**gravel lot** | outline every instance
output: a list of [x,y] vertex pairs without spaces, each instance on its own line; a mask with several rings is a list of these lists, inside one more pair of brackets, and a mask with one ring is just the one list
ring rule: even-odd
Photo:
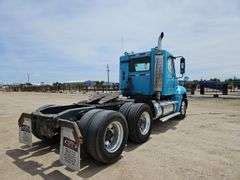
[[0,169],[1,179],[79,179],[83,178],[102,179],[189,179],[240,179],[240,100],[236,100],[205,98],[190,98],[189,103],[188,116],[181,122],[173,120],[163,123],[158,121],[154,122],[153,132],[149,141],[141,145],[128,144],[121,159],[115,164],[108,166],[99,165],[94,163],[91,159],[83,161],[81,170],[78,172],[73,172],[60,164],[58,160],[59,154],[58,145],[50,146],[45,145],[35,138],[33,147],[28,148],[18,143],[18,133],[17,120],[22,112],[30,112],[42,105],[47,104],[67,104],[75,102],[87,97],[83,95],[36,93],[18,93],[0,92]]

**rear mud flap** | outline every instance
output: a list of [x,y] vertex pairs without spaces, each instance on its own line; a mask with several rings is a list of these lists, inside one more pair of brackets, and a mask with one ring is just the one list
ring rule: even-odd
[[61,132],[60,151],[60,162],[71,169],[76,171],[80,170],[80,162],[81,158],[80,155],[80,145],[82,142],[82,137],[80,131],[75,122],[73,122],[65,120],[59,120],[61,128]]
[[19,142],[25,144],[29,146],[32,146],[32,130],[31,119],[31,115],[29,114],[23,113],[19,119],[18,121],[19,129]]

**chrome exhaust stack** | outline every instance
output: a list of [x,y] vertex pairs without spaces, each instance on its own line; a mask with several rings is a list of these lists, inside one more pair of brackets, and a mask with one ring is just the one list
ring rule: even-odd
[[157,49],[158,51],[156,55],[155,56],[155,70],[154,75],[155,73],[154,88],[156,96],[156,98],[159,102],[160,100],[162,88],[162,81],[163,65],[163,56],[161,51],[162,49],[162,40],[164,36],[164,33],[162,32],[159,37],[158,40],[158,44]]
[[157,48],[158,50],[162,50],[162,40],[164,36],[164,33],[162,32],[159,37],[158,40],[158,44]]

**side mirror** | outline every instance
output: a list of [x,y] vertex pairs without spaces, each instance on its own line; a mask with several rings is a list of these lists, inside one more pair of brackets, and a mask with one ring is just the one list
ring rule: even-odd
[[180,60],[180,74],[182,74],[182,76],[185,72],[185,58],[182,57]]

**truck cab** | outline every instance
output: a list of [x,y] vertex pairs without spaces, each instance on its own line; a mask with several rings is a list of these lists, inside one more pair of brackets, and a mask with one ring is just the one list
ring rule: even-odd
[[[187,104],[186,97],[186,89],[178,84],[178,79],[181,77],[177,77],[175,69],[175,61],[180,60],[180,72],[182,77],[185,72],[185,59],[181,56],[173,56],[169,51],[161,49],[161,42],[163,37],[163,33],[159,38],[158,47],[153,48],[149,51],[140,53],[124,53],[124,55],[120,57],[120,67],[119,76],[120,88],[122,95],[139,101],[151,101],[152,106],[160,107],[161,106],[156,104],[172,104],[172,109],[171,113],[178,112],[180,111],[181,106],[183,99]],[[159,117],[164,116],[169,114],[163,114],[156,116]],[[165,106],[161,107],[161,111],[164,112],[164,107]],[[153,114],[157,114],[155,111]]]
[[[155,47],[150,51],[142,53],[137,53],[133,54],[125,53],[125,55],[120,57],[120,90],[123,95],[128,96],[134,97],[139,95],[140,96],[147,96],[152,98],[156,97],[157,92],[160,91],[162,96],[173,95],[176,93],[176,89],[178,84],[177,78],[175,72],[175,66],[174,57],[167,51],[163,49],[160,53]],[[158,91],[155,86],[160,86]],[[156,81],[160,81],[158,85]],[[160,73],[156,72],[160,70]],[[154,76],[158,74],[158,77]],[[158,61],[160,57],[160,62]],[[158,66],[157,63],[160,63]]]

